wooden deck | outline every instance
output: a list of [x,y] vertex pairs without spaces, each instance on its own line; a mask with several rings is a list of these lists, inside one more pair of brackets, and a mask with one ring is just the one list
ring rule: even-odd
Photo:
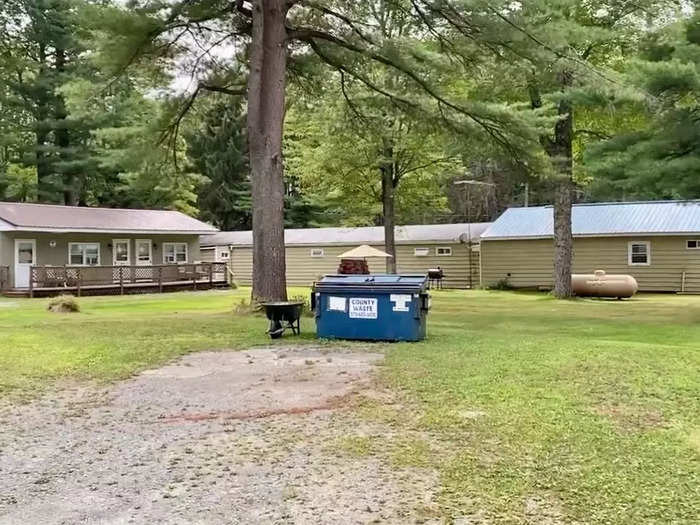
[[32,267],[29,287],[3,290],[2,294],[11,297],[45,297],[66,294],[79,296],[98,295],[117,295],[151,293],[160,293],[189,290],[202,290],[228,287],[228,269],[226,263],[195,263],[148,266],[100,266],[82,267],[70,266]]
[[68,294],[82,296],[139,294],[150,293],[161,293],[198,290],[204,290],[229,287],[229,283],[225,281],[215,281],[211,283],[207,280],[195,282],[189,281],[178,281],[159,283],[148,282],[140,283],[125,283],[123,287],[118,284],[85,285],[80,288],[74,287],[44,287],[34,288],[31,293],[29,289],[12,289],[3,291],[2,295],[9,297],[50,297],[63,294]]

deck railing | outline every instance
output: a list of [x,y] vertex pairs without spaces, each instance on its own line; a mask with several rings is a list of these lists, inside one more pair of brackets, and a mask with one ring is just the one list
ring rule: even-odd
[[4,290],[8,288],[9,288],[9,266],[0,266],[0,290]]
[[226,283],[226,263],[201,263],[156,265],[144,266],[32,266],[29,285],[30,296],[37,289],[58,289],[62,288],[75,290],[79,296],[82,289],[93,289],[101,287],[117,289],[122,295],[126,289],[141,286],[157,287],[162,292],[164,286],[176,284],[191,284],[194,290],[200,284],[205,283],[209,285]]

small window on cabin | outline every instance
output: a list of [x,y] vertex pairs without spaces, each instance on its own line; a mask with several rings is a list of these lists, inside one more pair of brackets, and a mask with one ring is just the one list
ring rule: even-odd
[[164,264],[168,264],[187,263],[187,243],[163,243],[163,260]]
[[224,251],[220,252],[220,258],[223,259],[229,259],[230,254],[229,253],[228,251]]
[[95,266],[99,265],[100,259],[100,245],[97,243],[69,243],[69,261],[70,265],[83,266]]
[[634,241],[629,243],[628,248],[628,265],[650,265],[650,243],[647,241]]
[[687,240],[687,249],[700,249],[700,240]]
[[322,248],[312,248],[310,252],[311,257],[324,257],[324,249]]
[[424,257],[429,255],[429,248],[414,248],[414,256],[419,257]]
[[450,247],[437,247],[436,250],[436,255],[439,256],[451,256],[452,254],[452,248]]

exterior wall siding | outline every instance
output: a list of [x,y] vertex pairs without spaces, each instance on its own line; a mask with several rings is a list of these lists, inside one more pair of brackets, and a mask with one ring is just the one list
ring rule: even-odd
[[[36,261],[38,266],[58,266],[69,265],[68,243],[79,242],[91,242],[100,244],[100,266],[111,266],[113,262],[113,254],[110,246],[114,239],[130,239],[131,264],[135,266],[135,239],[151,239],[155,245],[152,249],[152,259],[154,265],[163,264],[162,242],[186,242],[188,246],[188,262],[200,261],[199,235],[143,234],[112,234],[66,233],[58,234],[54,233],[12,232],[0,232],[0,265],[10,266],[10,281],[14,286],[14,239],[36,239]],[[50,241],[55,241],[55,247],[50,246]]]
[[[429,244],[397,245],[397,273],[426,273],[429,268],[441,267],[445,273],[444,288],[466,288],[470,285],[468,249],[465,244]],[[325,274],[335,274],[340,260],[338,256],[355,246],[292,246],[286,248],[287,283],[292,286],[308,286]],[[250,285],[252,281],[252,247],[232,247],[230,258],[230,265],[236,281],[242,285]],[[471,269],[472,273],[471,283],[476,287],[479,282],[479,252],[473,249]],[[385,273],[385,262],[380,259],[368,259],[370,273]],[[451,256],[436,256],[436,247],[450,247],[453,251]],[[429,248],[429,256],[414,256],[414,248]],[[311,257],[311,249],[323,249],[323,257]],[[380,245],[375,245],[379,250],[384,248]]]
[[[693,236],[640,236],[634,237],[575,238],[574,246],[573,273],[591,273],[600,269],[612,274],[630,274],[637,280],[641,291],[672,292],[682,291],[683,274],[685,273],[685,292],[700,292],[700,250],[690,250],[686,248],[686,240],[697,238]],[[505,278],[515,288],[552,287],[553,259],[554,248],[552,239],[524,240],[486,240],[481,243],[482,266],[482,285],[488,286]],[[650,266],[628,265],[628,245],[629,241],[648,241],[650,245]]]

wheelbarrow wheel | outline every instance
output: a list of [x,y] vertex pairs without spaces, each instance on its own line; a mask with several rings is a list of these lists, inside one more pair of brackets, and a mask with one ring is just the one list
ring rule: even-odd
[[284,326],[280,321],[276,320],[270,320],[270,326],[268,332],[271,338],[274,339],[280,338],[284,332]]

